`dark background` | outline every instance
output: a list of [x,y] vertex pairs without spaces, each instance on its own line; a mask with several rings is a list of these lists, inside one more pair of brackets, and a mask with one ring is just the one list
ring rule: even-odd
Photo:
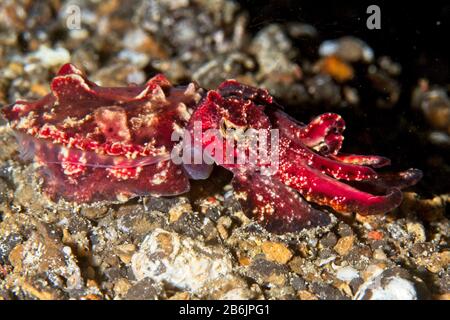
[[[376,1],[325,1],[321,0],[303,1],[286,0],[278,1],[258,1],[247,0],[238,2],[249,12],[249,27],[252,33],[271,23],[280,23],[292,21],[311,24],[317,29],[320,41],[352,35],[362,39],[374,50],[375,58],[386,55],[402,65],[402,73],[398,79],[401,85],[401,95],[397,106],[390,110],[382,110],[366,106],[362,115],[348,110],[333,110],[345,117],[347,126],[343,151],[365,154],[373,153],[386,156],[392,159],[392,169],[400,170],[412,167],[420,168],[424,173],[424,177],[415,189],[423,196],[450,192],[450,151],[448,147],[439,147],[431,144],[425,137],[430,127],[423,119],[422,115],[411,108],[411,94],[420,78],[427,78],[431,84],[449,86],[450,27],[450,3],[441,1],[392,1],[388,2]],[[366,11],[370,4],[377,4],[381,10],[381,30],[369,30],[366,26],[366,21],[369,16]],[[319,108],[310,113],[306,112],[298,117],[302,121],[306,121],[302,117],[312,116],[324,111]]]
[[[388,55],[401,62],[405,80],[413,80],[425,76],[435,83],[448,83],[449,60],[450,52],[450,3],[442,1],[357,1],[334,1],[312,0],[307,1],[283,0],[278,1],[256,0],[245,0],[240,2],[244,8],[250,12],[249,30],[256,31],[269,23],[292,21],[308,23],[316,27],[322,39],[332,39],[347,35],[352,35],[360,38],[367,42],[374,50],[376,56]],[[369,30],[366,26],[366,19],[370,15],[366,13],[367,7],[372,4],[378,5],[381,10],[381,30]]]

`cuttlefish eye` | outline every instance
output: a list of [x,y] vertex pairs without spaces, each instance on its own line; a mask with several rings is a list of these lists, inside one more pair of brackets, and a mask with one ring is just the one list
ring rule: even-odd
[[242,140],[245,136],[246,131],[248,128],[248,126],[241,126],[234,123],[224,118],[221,119],[219,128],[221,133],[223,137],[230,137],[237,141]]
[[328,154],[330,150],[330,147],[327,145],[325,144],[323,144],[319,146],[313,149],[315,149],[315,150],[322,154]]

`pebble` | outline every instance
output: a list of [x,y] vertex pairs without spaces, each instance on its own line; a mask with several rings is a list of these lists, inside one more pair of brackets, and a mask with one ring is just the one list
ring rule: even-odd
[[438,196],[428,199],[424,199],[420,198],[418,194],[411,192],[404,192],[404,200],[400,208],[402,212],[406,213],[411,212],[416,212],[420,217],[422,219],[429,222],[436,221],[443,218],[445,214],[446,206],[445,202],[443,197]]
[[437,273],[444,269],[449,267],[450,265],[450,251],[445,251],[441,252],[437,252],[431,255],[430,259],[429,259],[427,264],[426,267],[429,271],[433,273]]
[[387,257],[385,253],[382,249],[378,248],[379,249],[375,249],[373,253],[373,258],[379,260],[387,260]]
[[83,285],[83,279],[81,276],[81,272],[71,248],[67,246],[63,246],[61,242],[57,240],[51,232],[46,226],[42,225],[38,227],[38,231],[34,232],[28,240],[21,244],[16,245],[11,251],[9,255],[9,260],[14,267],[14,272],[30,277],[34,275],[45,274],[47,279],[56,286],[64,286],[66,290],[75,290],[82,289]]
[[157,300],[160,295],[162,295],[163,288],[150,278],[144,278],[132,286],[129,285],[129,283],[120,283],[119,285],[120,287],[115,286],[115,290],[122,290],[126,292],[125,300]]
[[324,74],[319,74],[315,76],[306,80],[307,90],[311,96],[312,100],[316,103],[325,103],[331,106],[335,106],[341,101],[341,97],[340,88],[333,80],[330,75]]
[[339,239],[337,243],[334,247],[334,250],[339,254],[342,256],[344,256],[349,253],[350,250],[352,249],[355,238],[354,236],[347,236]]
[[177,205],[170,208],[168,213],[169,215],[169,222],[172,223],[173,223],[179,220],[181,216],[185,213],[189,213],[192,212],[192,208],[190,203],[188,202],[183,202],[179,204],[181,205]]
[[301,300],[318,300],[317,296],[314,294],[306,290],[302,290],[298,292],[298,298]]
[[339,236],[344,237],[353,235],[353,231],[351,227],[347,224],[345,222],[341,221],[338,225],[337,231],[339,235]]
[[269,261],[260,256],[254,259],[252,263],[248,269],[246,269],[246,275],[255,280],[259,284],[263,286],[268,286],[270,287],[283,285],[287,283],[289,275],[286,265],[281,265],[275,262]]
[[380,272],[377,272],[364,283],[360,287],[356,293],[354,299],[357,300],[417,300],[421,298],[423,294],[406,270],[398,268],[388,269]]
[[359,273],[357,270],[350,266],[345,266],[347,267],[342,267],[337,270],[336,275],[337,278],[343,281],[349,282],[359,277]]
[[20,234],[16,233],[10,233],[8,236],[0,238],[0,264],[5,264],[11,251],[21,242],[23,241],[22,237]]
[[[203,292],[211,283],[215,282],[214,289],[224,288],[229,281],[235,282],[236,281],[232,274],[232,260],[230,255],[224,251],[222,247],[216,246],[206,246],[201,242],[173,232],[169,232],[158,228],[146,236],[139,249],[133,256],[131,260],[131,265],[134,275],[138,281],[148,278],[153,280],[159,283],[163,281],[178,289],[199,294]],[[230,289],[236,290],[236,287],[230,286]],[[242,290],[246,290],[245,286]]]
[[322,247],[326,248],[333,247],[335,246],[337,242],[337,238],[335,234],[331,232],[328,232],[324,237],[320,239],[319,243]]
[[445,294],[436,295],[434,298],[438,300],[448,300],[446,301],[450,300],[450,293],[443,293]]
[[136,250],[136,248],[134,244],[124,244],[122,245],[118,245],[115,249],[116,252],[118,256],[123,263],[128,264],[131,262],[131,258],[133,254]]
[[128,290],[132,287],[131,282],[124,278],[120,278],[114,285],[114,292],[117,296],[121,297],[127,294]]
[[324,72],[332,76],[336,81],[340,82],[344,82],[352,79],[354,75],[353,68],[348,64],[334,56],[328,56],[323,59],[319,64],[319,68]]
[[[118,55],[118,58],[136,66],[139,68],[143,68],[144,67],[149,63],[150,59],[146,54],[127,49],[120,51]],[[137,83],[140,84],[142,83]]]
[[41,45],[37,51],[30,56],[39,60],[44,66],[48,68],[61,66],[66,63],[70,62],[70,55],[69,51],[64,48],[60,47],[54,48],[50,48],[45,45]]
[[413,107],[420,110],[429,124],[434,128],[450,134],[450,100],[445,88],[437,87],[438,86],[431,87],[428,80],[422,79],[413,93],[412,102]]
[[407,222],[406,227],[408,233],[412,236],[413,240],[414,243],[421,242],[425,242],[426,240],[426,235],[424,225],[419,222]]
[[271,242],[267,241],[262,244],[262,250],[264,253],[267,259],[270,261],[276,262],[280,264],[286,264],[291,258],[293,254],[292,254],[291,250],[286,247],[287,246],[282,243],[275,242]]
[[88,206],[81,208],[81,212],[80,210],[81,215],[91,220],[95,220],[99,219],[103,217],[107,214],[108,210],[108,206]]
[[329,284],[323,283],[314,282],[311,287],[314,294],[319,297],[320,300],[348,300],[349,298],[343,294],[340,290],[333,286]]
[[322,56],[328,56],[335,55],[344,60],[350,62],[356,62],[360,61],[368,63],[372,61],[374,56],[374,52],[366,43],[359,39],[354,37],[347,36],[334,40],[329,40],[325,41],[320,45],[319,50],[319,54]]

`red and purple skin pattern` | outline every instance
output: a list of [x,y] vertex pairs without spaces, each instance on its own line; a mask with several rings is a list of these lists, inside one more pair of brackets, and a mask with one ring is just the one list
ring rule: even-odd
[[184,193],[189,190],[189,180],[182,167],[174,164],[169,156],[175,142],[170,140],[173,130],[181,130],[186,126],[194,107],[201,98],[201,90],[193,82],[187,86],[174,88],[163,75],[157,75],[142,86],[131,85],[127,87],[110,88],[99,86],[87,80],[80,70],[70,64],[65,64],[51,83],[51,93],[36,102],[18,101],[2,110],[4,115],[16,132],[23,156],[33,159],[39,166],[39,173],[44,179],[43,190],[53,201],[60,198],[79,203],[101,201],[122,201],[135,196],[151,194],[156,195],[172,195]]
[[[279,129],[279,167],[273,175],[263,175],[259,170],[264,167],[246,162],[240,164],[227,164],[215,153],[207,154],[213,161],[234,173],[232,185],[245,213],[270,231],[276,233],[294,232],[307,228],[326,225],[330,222],[329,214],[311,206],[309,202],[330,207],[339,212],[356,212],[363,215],[386,213],[398,206],[402,199],[401,189],[415,184],[421,177],[421,170],[413,169],[398,173],[379,174],[373,169],[388,165],[390,160],[377,156],[350,155],[341,153],[345,123],[339,115],[331,113],[320,115],[305,126],[285,114],[266,90],[245,86],[233,80],[224,81],[217,89],[206,93],[194,83],[174,88],[163,75],[156,75],[144,85],[112,88],[102,87],[90,82],[74,65],[68,64],[63,66],[51,83],[51,93],[36,102],[19,101],[2,109],[3,114],[17,134],[22,154],[26,158],[32,158],[38,165],[38,172],[44,181],[43,190],[53,200],[63,199],[80,203],[89,203],[97,201],[124,201],[132,197],[143,195],[166,196],[180,194],[189,191],[189,178],[206,179],[211,171],[207,164],[175,165],[169,156],[176,143],[170,138],[174,131],[180,132],[185,128],[192,132],[195,121],[201,121],[201,150],[207,150],[216,137],[207,135],[209,129],[216,129],[226,135],[227,129],[244,131],[248,129]],[[223,142],[222,157],[230,146]],[[355,184],[374,193],[358,190]],[[248,156],[253,150],[249,148],[245,152]],[[230,150],[235,155],[237,150]]]

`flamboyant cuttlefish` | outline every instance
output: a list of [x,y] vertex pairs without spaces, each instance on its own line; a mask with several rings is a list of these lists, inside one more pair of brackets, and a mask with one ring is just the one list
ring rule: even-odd
[[[305,126],[286,115],[265,90],[243,85],[233,80],[224,81],[218,89],[206,92],[194,83],[185,86],[173,87],[163,75],[157,75],[142,86],[132,85],[125,87],[101,87],[86,79],[82,72],[71,64],[63,66],[51,83],[51,93],[36,102],[18,101],[2,109],[3,114],[17,134],[23,157],[35,160],[38,165],[38,173],[43,179],[43,190],[53,201],[60,198],[79,203],[102,201],[123,201],[139,195],[169,196],[189,191],[189,179],[205,179],[211,171],[211,161],[226,168],[234,174],[232,185],[245,212],[270,231],[277,233],[289,232],[330,223],[328,214],[310,205],[308,201],[327,206],[339,212],[357,212],[363,215],[385,213],[397,207],[403,198],[400,189],[415,184],[421,177],[421,170],[413,169],[394,174],[378,174],[372,168],[388,165],[390,160],[382,157],[340,154],[343,139],[344,121],[339,115],[330,113],[320,115]],[[260,159],[249,161],[254,153],[263,145],[262,140],[253,145],[245,134],[251,130],[267,132],[264,146],[276,150],[276,168],[269,173],[262,172],[269,166]],[[202,162],[186,163],[174,161],[173,154],[177,146],[186,145],[186,138],[180,142],[173,138],[174,133],[188,132],[197,147],[189,149],[192,157],[200,151],[203,155]],[[223,161],[226,156],[239,157],[238,150],[245,156],[238,161]],[[200,135],[194,133],[195,129],[200,129]],[[356,190],[355,183],[363,187]]]

